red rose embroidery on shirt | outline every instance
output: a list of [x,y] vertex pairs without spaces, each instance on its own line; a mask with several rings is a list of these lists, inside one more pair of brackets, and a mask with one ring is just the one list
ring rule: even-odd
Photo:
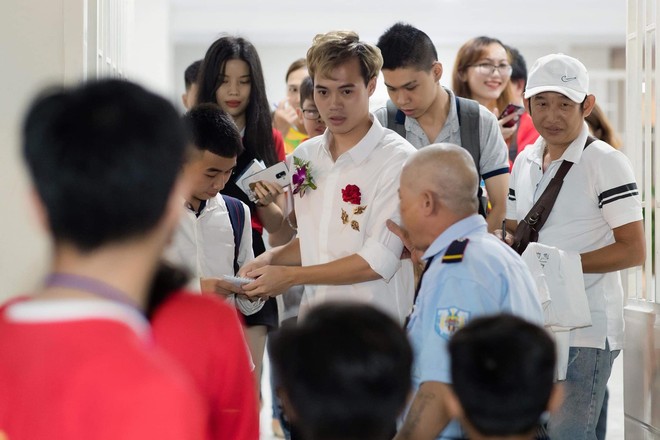
[[342,197],[343,201],[349,203],[357,205],[361,204],[361,193],[359,187],[355,185],[349,184],[342,190]]

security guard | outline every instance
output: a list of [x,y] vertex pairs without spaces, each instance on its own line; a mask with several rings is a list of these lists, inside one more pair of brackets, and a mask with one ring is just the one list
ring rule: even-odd
[[423,252],[421,259],[427,262],[416,293],[415,305],[407,327],[414,351],[413,386],[416,394],[404,418],[396,439],[460,439],[466,437],[457,422],[451,422],[446,405],[446,394],[451,389],[450,362],[445,345],[455,332],[476,316],[508,312],[542,325],[543,313],[531,274],[518,255],[494,236],[488,233],[485,220],[477,214],[477,182],[475,166],[469,154],[462,148],[449,144],[437,144],[420,149],[406,162],[401,177],[400,198],[403,229],[391,223],[390,228],[403,238],[413,257]]

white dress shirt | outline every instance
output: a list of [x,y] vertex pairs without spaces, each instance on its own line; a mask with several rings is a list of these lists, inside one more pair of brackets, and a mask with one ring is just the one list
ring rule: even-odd
[[[412,267],[409,263],[402,267],[400,257],[403,246],[400,240],[386,228],[386,220],[391,219],[400,224],[398,191],[400,174],[405,160],[416,151],[412,145],[393,131],[385,128],[371,115],[372,127],[357,144],[334,161],[329,150],[332,139],[330,131],[304,142],[293,152],[294,156],[310,163],[310,172],[317,186],[316,190],[307,189],[305,196],[295,195],[295,207],[303,266],[322,264],[355,254],[363,258],[375,272],[381,275],[381,279],[343,286],[306,285],[299,313],[303,316],[310,306],[332,300],[348,300],[366,302],[380,308],[402,323],[412,304]],[[358,186],[361,193],[361,204],[356,205],[343,201],[342,191],[348,184]],[[364,212],[354,211],[359,206],[364,208]],[[346,213],[347,219],[342,220],[342,210]]]
[[[198,217],[190,208],[184,208],[179,225],[165,253],[165,258],[169,261],[187,269],[194,277],[188,287],[192,291],[201,292],[200,278],[220,278],[224,275],[234,275],[234,236],[228,211],[224,200],[220,194],[213,198],[208,200]],[[253,259],[251,221],[249,209],[246,205],[242,203],[245,213],[245,222],[237,261],[239,267]],[[255,313],[263,307],[263,300],[250,301],[249,299],[232,295],[227,297],[227,301],[237,306],[243,315],[250,315]]]

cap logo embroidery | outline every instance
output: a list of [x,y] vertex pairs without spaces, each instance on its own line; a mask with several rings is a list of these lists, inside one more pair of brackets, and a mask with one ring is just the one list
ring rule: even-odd
[[569,77],[565,75],[564,74],[561,78],[561,81],[564,82],[569,82],[577,79],[577,77],[576,76],[572,77]]

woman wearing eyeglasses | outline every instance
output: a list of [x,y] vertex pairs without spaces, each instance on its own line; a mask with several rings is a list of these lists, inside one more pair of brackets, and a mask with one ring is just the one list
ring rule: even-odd
[[[452,76],[452,85],[454,93],[458,96],[476,100],[492,112],[499,118],[500,114],[513,100],[509,84],[512,70],[510,54],[500,40],[484,36],[480,36],[467,41],[458,51],[454,65]],[[506,128],[508,122],[519,117],[514,113],[499,120],[500,129],[506,142],[516,130],[516,124]]]

